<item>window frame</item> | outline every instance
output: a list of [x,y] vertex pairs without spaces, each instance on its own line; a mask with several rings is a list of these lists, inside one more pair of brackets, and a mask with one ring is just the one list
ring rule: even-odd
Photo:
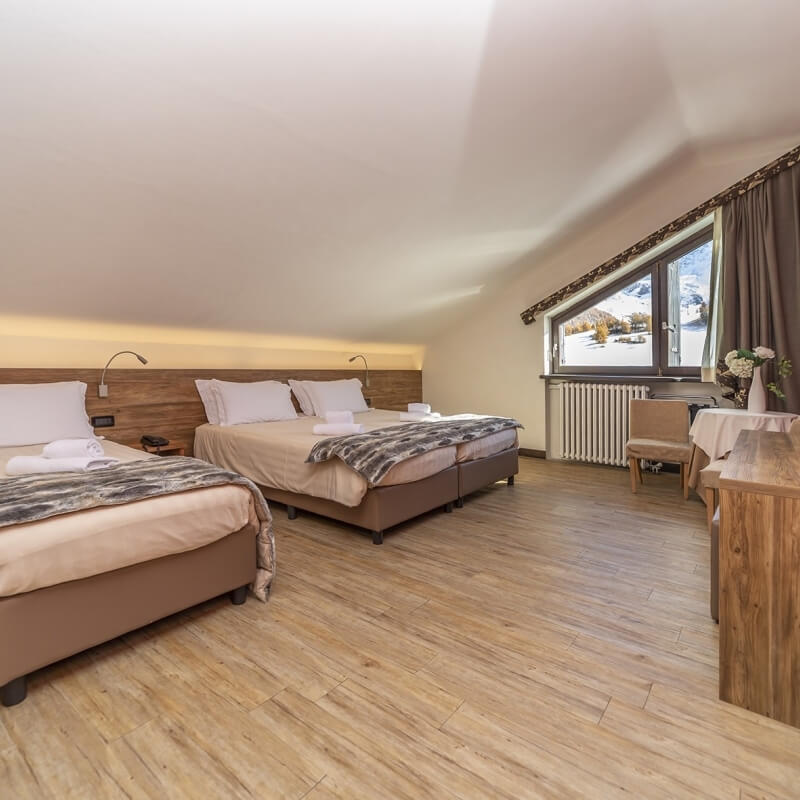
[[[625,376],[670,377],[700,377],[701,366],[669,367],[669,331],[661,327],[668,319],[668,264],[706,243],[713,242],[713,224],[710,224],[650,259],[634,270],[593,292],[586,297],[550,318],[550,352],[551,374]],[[652,331],[652,345],[651,366],[573,366],[560,364],[560,326],[574,317],[596,305],[600,301],[649,274],[651,279]]]

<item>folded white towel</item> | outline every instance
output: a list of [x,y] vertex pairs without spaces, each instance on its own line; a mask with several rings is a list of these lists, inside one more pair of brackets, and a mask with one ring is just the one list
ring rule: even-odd
[[340,411],[327,411],[324,416],[327,424],[353,424],[354,421],[353,412],[348,410],[342,410]]
[[409,403],[407,408],[408,412],[412,413],[431,414],[431,408],[430,404],[420,403]]
[[362,433],[364,430],[364,426],[359,424],[336,423],[338,424],[318,424],[313,427],[313,433],[316,435],[341,435]]
[[104,451],[100,442],[92,438],[82,438],[78,439],[64,439],[51,442],[44,447],[41,455],[46,458],[54,459],[58,458],[89,457],[100,457],[104,456]]
[[442,415],[438,412],[425,413],[419,412],[399,412],[399,417],[402,419],[412,421],[421,421],[437,419]]
[[8,476],[16,476],[45,473],[72,472],[83,472],[106,468],[119,463],[119,459],[104,457],[98,457],[46,458],[41,456],[16,456],[9,459],[4,470]]

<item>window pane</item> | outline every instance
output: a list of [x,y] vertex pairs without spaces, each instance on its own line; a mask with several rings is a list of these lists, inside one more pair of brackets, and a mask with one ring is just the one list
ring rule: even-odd
[[652,366],[652,278],[648,274],[559,325],[559,356],[561,366],[586,367],[633,367]]
[[670,328],[668,344],[668,366],[696,367],[701,365],[704,344],[708,322],[708,311],[712,255],[712,243],[709,241],[671,262],[667,266],[668,304],[668,321]]

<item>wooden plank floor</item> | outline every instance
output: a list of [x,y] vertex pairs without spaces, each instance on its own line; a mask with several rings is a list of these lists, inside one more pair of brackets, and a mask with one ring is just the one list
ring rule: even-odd
[[800,732],[717,700],[717,629],[708,616],[708,540],[701,503],[681,500],[676,475],[651,476],[638,496],[630,495],[627,471],[524,459],[515,488],[499,484],[476,495],[452,514],[435,513],[401,527],[381,548],[341,525],[307,515],[289,523],[281,506],[274,509],[278,548],[278,577],[268,606],[251,599],[241,608],[216,600],[41,671],[33,678],[27,701],[0,713],[0,795],[4,798],[415,798],[795,798],[800,796]]

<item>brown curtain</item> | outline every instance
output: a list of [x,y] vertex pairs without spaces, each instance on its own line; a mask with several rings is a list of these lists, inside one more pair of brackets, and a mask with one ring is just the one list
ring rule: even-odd
[[[733,348],[751,348],[761,345],[774,349],[778,357],[786,356],[793,362],[794,374],[782,382],[786,400],[782,402],[769,392],[770,407],[776,410],[800,411],[800,164],[796,164],[727,203],[723,208],[722,277],[722,330],[720,358]],[[774,367],[772,361],[766,366],[765,383],[774,379]]]

